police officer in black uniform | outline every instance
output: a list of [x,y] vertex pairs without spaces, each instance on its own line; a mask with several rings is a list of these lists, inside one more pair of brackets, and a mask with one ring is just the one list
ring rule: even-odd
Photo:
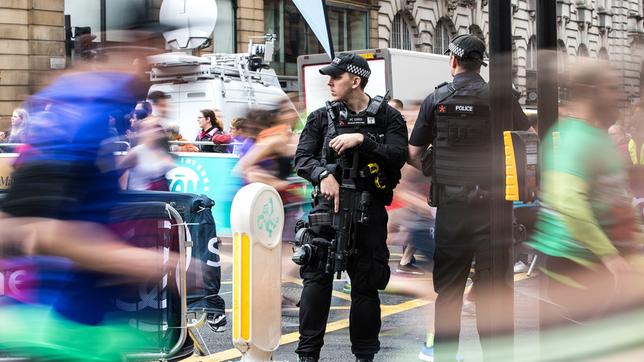
[[[437,207],[435,230],[436,249],[434,256],[433,282],[437,298],[435,306],[435,361],[456,361],[464,290],[473,260],[475,260],[476,286],[486,285],[490,278],[490,208],[489,197],[493,187],[497,191],[503,188],[503,180],[491,185],[491,161],[489,91],[487,84],[480,75],[481,66],[487,66],[484,61],[485,43],[475,35],[462,35],[453,39],[449,45],[450,67],[454,82],[441,84],[423,102],[409,142],[409,164],[431,175],[431,205]],[[514,130],[528,130],[530,125],[517,100],[516,98],[507,102],[513,106]],[[477,310],[477,326],[480,336],[488,334],[486,316]]]
[[[310,114],[301,135],[295,157],[295,163],[298,175],[308,180],[315,186],[313,214],[338,212],[340,183],[343,178],[341,157],[357,154],[360,170],[356,185],[359,190],[368,192],[369,200],[366,223],[357,225],[354,253],[348,256],[347,271],[352,281],[350,323],[351,350],[357,361],[372,361],[380,346],[378,335],[381,328],[379,290],[384,289],[388,282],[390,274],[388,263],[389,253],[386,243],[388,217],[384,206],[391,204],[393,190],[401,177],[400,170],[407,159],[407,128],[400,113],[388,105],[382,97],[371,97],[363,91],[371,72],[367,61],[355,54],[340,54],[327,66],[320,69],[320,73],[330,76],[328,84],[332,98],[331,102]],[[300,338],[296,351],[299,361],[317,361],[323,341],[331,300],[333,274],[324,269],[327,249],[317,248],[308,263],[302,266],[300,272],[304,282],[300,303]],[[333,239],[334,231],[328,226],[313,228],[317,234],[329,240]]]

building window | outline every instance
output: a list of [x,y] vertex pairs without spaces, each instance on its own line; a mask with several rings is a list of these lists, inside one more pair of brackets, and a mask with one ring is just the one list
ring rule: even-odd
[[214,29],[213,36],[214,47],[213,49],[215,53],[235,53],[235,14],[233,0],[216,0],[217,8],[217,21]]
[[72,28],[77,27],[91,27],[91,34],[95,37],[94,42],[120,42],[124,41],[124,33],[105,31],[112,29],[122,29],[141,21],[148,20],[149,0],[66,0],[64,4],[64,14],[70,16],[71,24]]
[[[90,27],[95,43],[118,43],[126,41],[127,34],[122,32],[110,32],[109,29],[122,29],[127,28],[136,23],[150,18],[151,0],[65,0],[64,14],[70,16],[72,29],[76,27]],[[216,0],[218,13],[216,26],[213,33],[214,51],[220,53],[234,53],[235,27],[233,0]]]
[[599,59],[608,61],[609,59],[609,54],[606,48],[604,47],[603,47],[599,50],[598,57]]
[[437,24],[435,28],[433,47],[433,53],[438,54],[444,54],[447,49],[448,49],[450,38],[451,33],[448,26],[446,21],[440,20]]
[[577,54],[578,56],[589,57],[589,52],[587,46],[584,44],[580,44],[578,48]]
[[389,47],[393,48],[409,50],[412,50],[412,34],[411,27],[404,16],[402,12],[399,12],[394,18],[392,25]]
[[[293,2],[289,0],[264,0],[265,26],[265,33],[277,34],[276,52],[271,67],[280,75],[297,75],[297,59],[299,55],[324,53],[325,51]],[[362,8],[357,6],[349,7],[334,6],[327,3],[329,24],[335,52],[364,49],[368,48],[368,27],[366,7]]]
[[536,70],[537,66],[537,50],[536,37],[534,36],[529,39],[528,44],[526,58],[526,69],[532,70]]

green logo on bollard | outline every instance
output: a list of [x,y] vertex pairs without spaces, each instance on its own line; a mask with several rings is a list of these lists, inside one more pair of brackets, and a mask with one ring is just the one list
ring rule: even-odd
[[268,234],[271,238],[273,232],[278,225],[279,219],[275,214],[274,200],[271,196],[267,201],[262,208],[262,213],[257,216],[256,222],[260,231],[261,230],[264,229]]

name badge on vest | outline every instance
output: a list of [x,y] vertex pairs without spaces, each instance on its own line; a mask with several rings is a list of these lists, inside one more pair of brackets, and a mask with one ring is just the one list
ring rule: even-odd
[[368,116],[362,115],[349,115],[346,120],[341,120],[339,123],[339,127],[343,128],[344,127],[349,127],[364,126],[369,124],[375,124],[375,117]]

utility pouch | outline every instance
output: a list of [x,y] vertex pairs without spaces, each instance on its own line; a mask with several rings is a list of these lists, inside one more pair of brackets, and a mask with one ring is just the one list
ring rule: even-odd
[[433,166],[434,162],[433,157],[433,148],[434,147],[430,146],[424,152],[421,158],[421,170],[424,176],[432,176]]

